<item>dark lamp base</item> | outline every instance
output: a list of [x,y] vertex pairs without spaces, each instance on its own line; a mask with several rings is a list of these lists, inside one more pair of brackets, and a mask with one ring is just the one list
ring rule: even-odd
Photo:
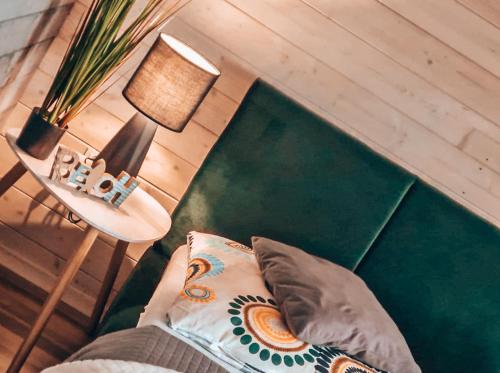
[[100,153],[96,158],[106,160],[106,172],[116,177],[122,170],[133,176],[137,176],[140,169],[152,142],[157,128],[157,124],[140,113],[137,113],[129,120],[111,140]]

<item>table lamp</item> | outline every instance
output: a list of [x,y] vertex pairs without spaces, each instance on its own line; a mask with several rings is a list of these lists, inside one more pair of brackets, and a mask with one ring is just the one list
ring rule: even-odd
[[97,157],[106,160],[106,171],[116,177],[121,171],[125,171],[132,176],[136,176],[145,158],[156,131],[158,124],[177,133],[182,131],[212,86],[220,75],[219,70],[202,56],[184,43],[166,34],[160,34],[152,47],[137,69],[125,88],[123,94],[130,104],[135,107],[138,111],[111,140]]

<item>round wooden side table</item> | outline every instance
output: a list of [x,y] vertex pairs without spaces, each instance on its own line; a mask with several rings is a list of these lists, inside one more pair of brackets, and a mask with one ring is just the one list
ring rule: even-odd
[[79,192],[72,188],[55,182],[48,178],[57,149],[45,160],[39,160],[30,156],[15,145],[20,129],[7,129],[6,136],[7,142],[19,159],[18,163],[0,179],[0,196],[7,191],[27,170],[54,197],[70,211],[87,223],[83,239],[68,261],[65,268],[45,301],[39,314],[29,333],[19,348],[10,365],[8,372],[18,372],[24,363],[32,349],[65,290],[69,285],[79,269],[100,231],[118,239],[90,320],[90,331],[94,330],[98,323],[125,254],[129,243],[140,243],[160,239],[167,233],[171,225],[171,218],[165,209],[151,196],[138,186],[118,209],[101,199]]

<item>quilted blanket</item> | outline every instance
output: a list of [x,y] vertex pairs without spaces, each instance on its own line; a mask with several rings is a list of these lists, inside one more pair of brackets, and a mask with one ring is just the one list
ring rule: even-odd
[[66,362],[43,370],[42,373],[175,373],[176,371],[148,364],[130,361],[103,359],[98,359],[94,360],[89,360]]

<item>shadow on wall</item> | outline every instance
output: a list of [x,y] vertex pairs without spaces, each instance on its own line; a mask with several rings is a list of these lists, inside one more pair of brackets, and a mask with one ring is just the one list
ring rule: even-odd
[[8,37],[10,31],[20,25],[16,21],[25,18],[24,22],[29,19],[35,17],[36,23],[32,25],[30,34],[23,42],[23,44],[14,46],[14,51],[6,55],[0,57],[0,60],[4,59],[5,68],[4,66],[5,77],[0,80],[0,121],[8,116],[11,110],[26,88],[31,77],[31,73],[36,69],[43,58],[53,39],[57,34],[66,17],[71,9],[72,3],[60,6],[62,0],[53,0],[45,6],[47,9],[38,13],[24,15],[15,19],[11,19],[0,22],[0,33],[3,25],[3,28]]

